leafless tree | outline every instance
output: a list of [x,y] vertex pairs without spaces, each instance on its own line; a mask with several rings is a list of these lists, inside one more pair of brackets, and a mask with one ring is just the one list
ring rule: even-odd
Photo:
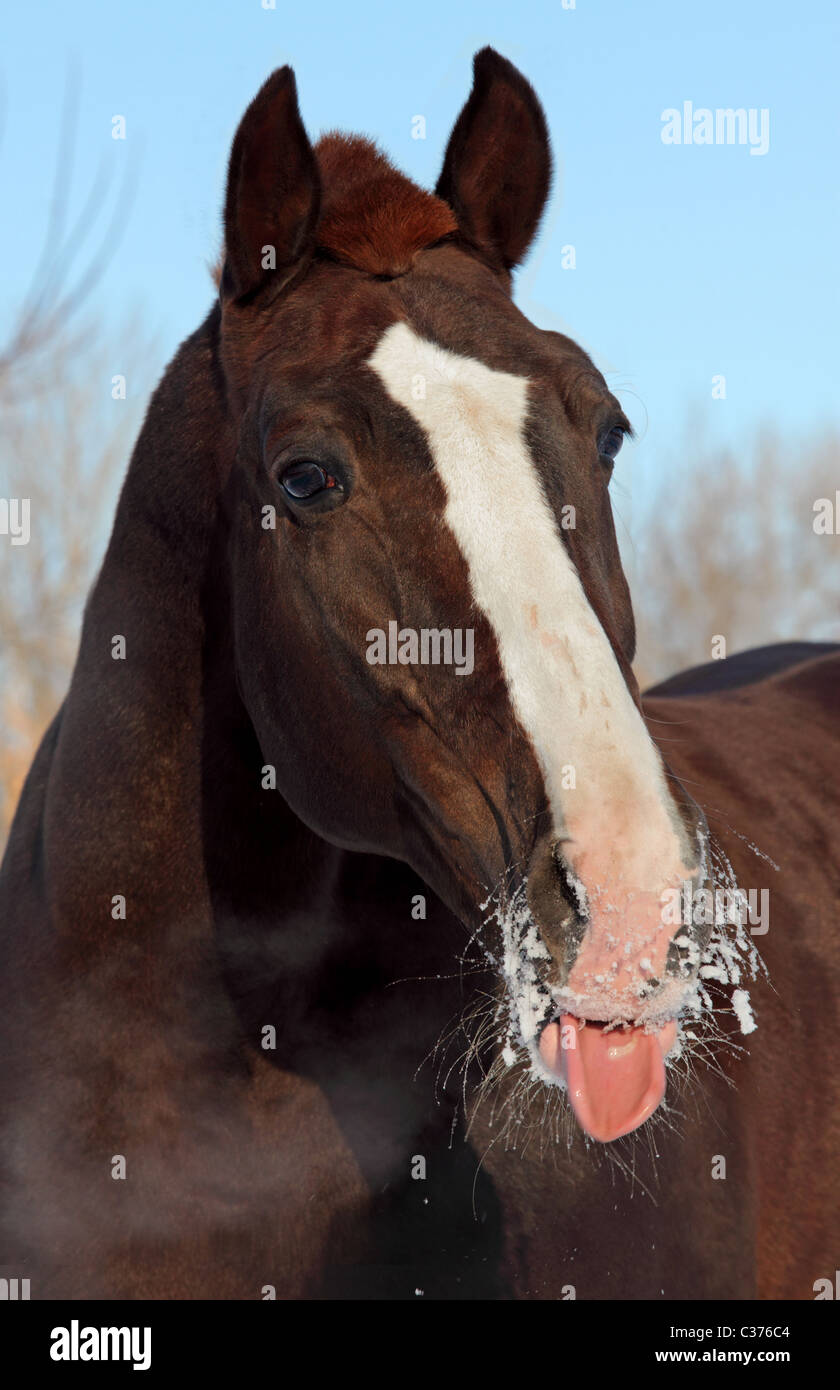
[[757,645],[786,640],[840,641],[840,534],[821,534],[815,527],[814,503],[821,498],[833,501],[840,481],[840,435],[830,430],[802,441],[783,440],[778,433],[766,432],[749,453],[736,455],[724,447],[681,450],[679,471],[668,470],[653,502],[642,512],[628,513],[630,539],[622,547],[637,620],[638,644],[636,668],[642,687],[685,668],[709,661],[722,650],[713,640],[723,637],[726,655]]
[[[114,499],[149,388],[148,373],[149,346],[138,322],[126,323],[123,332],[107,332],[92,311],[92,295],[115,249],[128,212],[128,185],[118,190],[108,215],[109,180],[101,169],[74,221],[68,216],[77,91],[71,80],[68,90],[50,218],[39,263],[12,323],[0,335],[0,497],[29,500],[30,536],[27,544],[12,545],[10,536],[0,536],[0,841],[2,847],[35,745],[61,701],[75,655],[81,608],[103,546]],[[111,383],[116,375],[126,378],[125,399]]]

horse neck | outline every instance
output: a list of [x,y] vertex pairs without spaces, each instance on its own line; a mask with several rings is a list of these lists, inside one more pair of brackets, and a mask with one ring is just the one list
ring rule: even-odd
[[[217,415],[219,406],[206,387],[209,335],[202,329],[180,349],[153,397],[128,470],[103,566],[86,607],[78,657],[62,715],[45,807],[45,857],[51,907],[60,927],[68,912],[94,931],[95,912],[82,910],[92,891],[126,896],[127,920],[132,901],[136,912],[154,891],[175,896],[183,887],[159,872],[159,858],[171,853],[175,830],[183,846],[180,868],[196,861],[194,807],[197,803],[194,746],[201,705],[196,652],[202,619],[196,602],[197,583],[205,562],[210,489],[202,475],[209,461],[196,446],[199,399]],[[193,487],[195,525],[191,529],[185,505],[188,488]],[[200,886],[193,871],[190,887]]]

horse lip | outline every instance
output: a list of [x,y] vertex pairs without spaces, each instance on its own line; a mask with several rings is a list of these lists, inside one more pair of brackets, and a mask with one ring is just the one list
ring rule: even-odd
[[588,997],[577,995],[563,987],[552,991],[552,1009],[540,1027],[540,1033],[549,1023],[557,1022],[563,1014],[570,1014],[587,1023],[603,1027],[640,1027],[653,1032],[679,1019],[684,1009],[698,972],[695,968],[689,976],[682,976],[679,980],[670,977],[660,982],[649,980],[644,993],[647,997],[639,996],[639,1006],[630,1016],[625,1001],[608,1004],[593,995]]
[[564,1015],[571,1013],[588,1027],[597,1028],[605,1032],[616,1030],[642,1028],[649,1031],[659,1031],[668,1024],[678,1021],[681,1010],[676,1012],[658,1013],[647,1018],[641,1015],[635,1017],[617,1016],[610,1018],[599,1018],[591,1017],[587,1014],[577,1014],[567,1006],[560,1006],[551,1013],[540,1026],[537,1037],[551,1024],[560,1022]]

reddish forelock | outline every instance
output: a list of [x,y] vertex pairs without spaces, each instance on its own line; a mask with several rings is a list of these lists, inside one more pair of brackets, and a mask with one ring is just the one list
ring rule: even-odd
[[457,229],[456,218],[447,203],[419,187],[397,170],[369,139],[330,132],[314,146],[322,181],[322,208],[316,234],[319,248],[343,263],[373,274],[398,275],[409,270],[417,252]]

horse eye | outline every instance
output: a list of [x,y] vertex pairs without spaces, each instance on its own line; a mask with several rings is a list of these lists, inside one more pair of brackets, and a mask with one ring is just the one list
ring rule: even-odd
[[336,487],[336,479],[314,460],[298,460],[285,470],[279,480],[282,487],[289,497],[295,500],[307,500],[326,490]]
[[614,427],[599,443],[599,453],[602,459],[612,461],[616,458],[622,446],[626,432],[624,427],[619,425]]

